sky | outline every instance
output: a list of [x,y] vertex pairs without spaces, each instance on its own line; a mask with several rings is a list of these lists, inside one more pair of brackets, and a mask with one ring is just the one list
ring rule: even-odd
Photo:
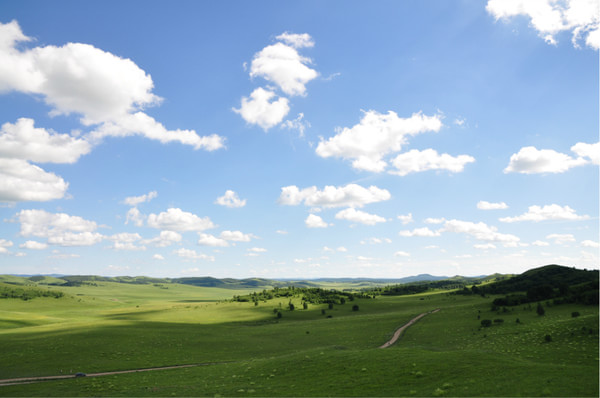
[[599,4],[598,0],[306,1],[65,1],[22,1],[0,1],[0,274],[63,274],[296,278],[341,277],[396,278],[425,273],[448,276],[517,273],[551,263],[590,269],[599,269]]

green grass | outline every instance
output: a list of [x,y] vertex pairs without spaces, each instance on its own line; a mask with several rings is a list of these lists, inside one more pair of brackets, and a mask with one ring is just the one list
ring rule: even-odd
[[[50,287],[64,292],[66,296],[60,299],[42,298],[26,301],[11,299],[0,300],[0,378],[52,375],[80,372],[95,372],[175,365],[220,362],[208,366],[0,387],[0,396],[405,396],[598,396],[598,307],[564,305],[548,307],[543,317],[523,306],[498,313],[489,311],[492,298],[450,295],[442,293],[358,300],[328,310],[326,305],[309,305],[308,310],[302,310],[300,297],[293,298],[296,311],[287,311],[288,299],[278,299],[258,304],[219,301],[234,295],[249,292],[178,285],[128,285],[101,281],[98,286]],[[376,348],[390,338],[395,329],[419,314],[440,307],[439,312],[426,316],[406,331],[397,344],[387,349]],[[480,319],[504,319],[504,323],[481,329]],[[281,307],[283,317],[277,320],[272,310]],[[550,344],[543,341],[546,334],[553,336]],[[358,313],[351,310],[353,303],[360,306]],[[581,313],[577,318],[570,317],[573,310]]]

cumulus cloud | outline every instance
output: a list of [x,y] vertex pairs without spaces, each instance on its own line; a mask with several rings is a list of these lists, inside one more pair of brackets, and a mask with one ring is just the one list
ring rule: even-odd
[[428,149],[421,151],[414,149],[408,152],[400,154],[392,160],[392,164],[397,169],[389,171],[392,174],[403,176],[412,173],[430,170],[447,170],[455,173],[463,171],[466,164],[475,162],[474,158],[468,155],[461,155],[454,157],[445,153],[440,155],[436,150]]
[[232,190],[227,190],[223,196],[218,197],[214,203],[231,208],[245,207],[246,203],[246,199],[241,200],[236,192]]
[[394,254],[394,256],[399,257],[410,257],[410,253],[403,251],[396,251]]
[[391,239],[387,238],[380,238],[372,237],[361,241],[360,243],[363,244],[381,244],[385,242],[386,243],[392,243]]
[[159,261],[165,260],[164,256],[163,256],[160,254],[154,254],[152,258],[156,260],[161,260]]
[[565,243],[571,242],[575,242],[575,237],[571,234],[550,234],[545,237],[548,239],[553,240],[555,244],[557,244],[561,245]]
[[10,159],[0,158],[0,202],[41,201],[46,201],[63,198],[68,188],[69,184],[60,177],[53,173],[44,171],[43,169],[24,160],[20,159]]
[[34,127],[34,120],[27,118],[19,118],[15,124],[7,123],[3,124],[0,130],[0,158],[6,158],[21,159],[39,163],[74,163],[83,155],[88,154],[91,150],[91,146],[89,142],[83,139],[73,137],[67,134],[60,134],[53,131]]
[[152,245],[158,247],[166,247],[171,245],[182,241],[182,235],[174,231],[165,230],[160,232],[160,233],[157,237],[150,239],[144,240],[142,244]]
[[410,223],[414,221],[412,215],[412,213],[410,213],[406,215],[398,215],[397,218],[401,221],[403,225]]
[[29,240],[24,243],[18,246],[21,248],[33,250],[43,250],[49,247],[46,243],[44,243],[36,241]]
[[477,208],[481,210],[490,210],[507,209],[508,205],[504,202],[498,202],[494,203],[485,201],[479,201],[477,204]]
[[596,165],[600,165],[600,142],[592,144],[584,143],[578,143],[571,147],[571,151],[575,153],[580,157],[584,158],[588,158],[590,162]]
[[426,218],[424,221],[425,223],[430,224],[441,224],[445,222],[446,220],[446,219],[442,217],[443,218]]
[[539,150],[532,146],[524,147],[520,149],[518,153],[512,155],[508,166],[504,169],[504,173],[516,172],[525,174],[544,173],[563,173],[571,168],[584,165],[590,163],[599,164],[600,143],[592,144],[578,143],[570,149],[579,156],[574,158],[566,154],[549,149],[545,149]]
[[600,243],[596,241],[589,240],[585,240],[581,242],[581,246],[585,247],[598,248],[600,247]]
[[285,128],[291,130],[298,130],[300,138],[304,136],[304,132],[306,129],[311,127],[311,125],[308,121],[304,121],[304,114],[300,112],[295,119],[291,120],[287,120],[281,124],[281,128]]
[[[255,55],[250,66],[250,77],[261,77],[270,82],[274,83],[286,94],[291,96],[298,95],[305,95],[306,89],[306,84],[317,77],[318,73],[307,65],[311,64],[311,60],[300,55],[294,47],[279,42],[272,45],[267,46]],[[293,36],[285,36],[287,43],[292,42],[295,44],[303,42],[298,35]],[[309,42],[304,40],[305,43]]]
[[204,260],[213,262],[215,261],[215,257],[214,256],[210,256],[202,253],[198,253],[194,250],[187,249],[183,248],[181,248],[174,251],[173,252],[173,253],[182,258],[193,260]]
[[326,140],[321,140],[316,149],[318,155],[325,158],[334,157],[352,160],[352,165],[355,169],[376,172],[383,172],[387,166],[387,162],[383,159],[386,155],[400,151],[407,142],[407,138],[421,133],[430,131],[437,132],[442,126],[440,115],[428,116],[416,112],[409,118],[400,118],[393,110],[384,115],[370,109],[370,111],[365,112],[360,122],[352,127],[340,129],[336,135]]
[[490,226],[482,222],[476,223],[458,220],[453,219],[453,220],[446,221],[443,230],[448,232],[461,233],[469,235],[479,240],[491,242],[497,242],[505,244],[512,244],[517,243],[521,240],[515,235],[499,233],[496,227]]
[[4,254],[9,253],[9,252],[8,248],[13,246],[13,242],[5,239],[0,239],[0,254]]
[[281,188],[281,194],[279,199],[279,203],[285,205],[297,205],[303,202],[306,206],[331,208],[338,207],[361,207],[367,204],[388,200],[392,197],[389,191],[373,186],[366,188],[356,184],[349,184],[343,187],[325,186],[323,190],[318,190],[316,186],[305,188],[301,190],[296,186],[289,186]]
[[411,230],[413,231],[408,230],[404,230],[399,232],[399,235],[405,237],[437,237],[441,235],[441,230],[435,231],[433,231],[426,227],[422,227],[424,228],[418,228]]
[[308,228],[327,228],[328,224],[319,216],[312,214],[308,214],[310,215],[306,218],[305,223]]
[[133,196],[125,198],[124,203],[131,206],[136,206],[142,203],[151,201],[153,199],[157,197],[157,193],[156,191],[152,191],[147,194],[146,194],[139,196]]
[[119,233],[109,236],[107,236],[106,239],[113,242],[112,248],[116,250],[146,250],[146,246],[139,246],[135,244],[143,238],[137,233]]
[[579,42],[584,36],[586,45],[596,50],[600,48],[599,26],[600,22],[600,16],[599,3],[594,0],[573,0],[567,1],[545,0],[489,0],[485,9],[498,20],[501,19],[506,20],[519,15],[528,16],[531,25],[547,43],[556,45],[557,41],[555,37],[559,32],[570,31],[572,35],[572,42],[575,47],[579,47]]
[[233,111],[241,115],[244,120],[249,124],[256,124],[266,131],[272,127],[281,123],[284,118],[288,113],[290,109],[288,99],[284,97],[273,98],[277,95],[272,91],[258,87],[250,94],[250,98],[242,97],[240,109],[233,108]]
[[215,237],[215,236],[209,234],[201,233],[199,236],[198,244],[201,245],[216,247],[227,247],[229,246],[229,242],[228,242],[224,239]]
[[498,219],[502,222],[513,223],[511,222],[532,221],[536,222],[548,220],[569,220],[573,221],[590,219],[586,214],[581,216],[576,214],[575,210],[567,206],[562,206],[555,204],[540,206],[534,205],[529,207],[527,212],[519,216],[511,217],[506,217]]
[[0,201],[45,201],[64,197],[68,184],[61,178],[26,162],[47,163],[74,163],[81,156],[90,152],[93,144],[108,136],[126,136],[138,134],[162,142],[176,141],[199,148],[213,150],[223,147],[224,138],[215,135],[200,137],[192,130],[168,130],[161,124],[143,112],[144,108],[159,104],[162,99],[152,93],[153,85],[151,77],[130,60],[119,57],[87,44],[71,43],[64,45],[27,48],[25,44],[33,40],[24,34],[16,20],[5,24],[0,23],[0,94],[13,91],[29,94],[41,99],[50,107],[50,116],[77,114],[83,126],[92,130],[79,138],[35,127],[33,119],[21,118],[15,124],[7,123],[3,125],[0,134]]
[[484,244],[477,244],[473,245],[474,248],[482,250],[496,249],[496,246],[492,243],[488,243]]
[[85,232],[77,233],[66,231],[56,235],[52,235],[48,237],[48,243],[50,244],[62,246],[89,246],[94,245],[101,242],[105,238],[102,234],[95,232]]
[[377,215],[368,213],[363,211],[352,208],[348,208],[337,213],[335,216],[336,219],[341,219],[353,222],[356,222],[367,225],[374,225],[378,223],[386,222],[386,219]]
[[301,34],[297,34],[286,32],[275,37],[278,40],[284,42],[289,45],[295,48],[314,47],[314,42],[309,34],[305,33]]
[[255,238],[255,236],[251,234],[246,234],[240,231],[232,231],[226,230],[221,232],[220,237],[225,240],[229,241],[240,242],[248,242],[253,238]]
[[201,231],[213,228],[215,226],[208,217],[201,218],[194,214],[189,212],[186,212],[178,208],[169,208],[166,212],[162,212],[158,214],[150,214],[147,218],[147,225],[150,227],[164,230],[184,232],[189,231]]
[[535,246],[542,247],[549,246],[549,243],[544,241],[539,240],[535,240],[537,241],[532,242],[532,245]]

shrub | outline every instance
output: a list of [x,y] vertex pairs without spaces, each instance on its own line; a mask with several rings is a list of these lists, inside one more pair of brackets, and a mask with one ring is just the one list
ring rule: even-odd
[[328,303],[328,309],[331,309],[329,310],[333,309],[333,303],[329,302],[331,303]]
[[353,305],[352,310],[353,311],[357,311],[359,310],[359,306],[357,305]]
[[499,324],[504,322],[504,320],[502,319],[493,319],[495,320],[492,322],[497,323]]
[[483,319],[485,320],[481,320],[481,325],[484,327],[490,327],[492,325],[492,321],[488,319]]
[[326,313],[325,309],[321,309],[321,314],[323,315],[327,314]]
[[576,311],[574,312],[572,312],[571,315],[572,317],[576,317],[580,316],[580,313]]
[[536,310],[537,314],[541,316],[543,316],[545,313],[545,311],[541,303],[538,303]]
[[308,305],[305,301],[303,304],[303,309],[306,310],[308,309]]
[[550,342],[552,342],[552,337],[549,335],[545,335],[544,340],[549,343]]
[[282,318],[282,313],[279,311],[277,311],[277,318]]

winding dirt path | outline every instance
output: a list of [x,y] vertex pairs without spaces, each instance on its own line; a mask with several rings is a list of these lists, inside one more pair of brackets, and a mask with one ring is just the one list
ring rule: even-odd
[[436,309],[419,315],[412,319],[407,323],[401,327],[396,330],[392,338],[388,341],[379,347],[380,348],[387,348],[394,344],[399,338],[406,329],[411,326],[419,320],[425,316],[432,313],[438,312],[441,309]]
[[[223,362],[215,362],[181,365],[176,365],[160,367],[127,370],[93,373],[87,373],[85,377],[95,377],[111,375],[132,373],[162,370],[206,366],[231,362],[232,361],[227,361]],[[0,379],[0,387],[5,386],[23,384],[27,384],[54,380],[71,379],[79,377],[74,374],[67,375],[44,376],[36,377],[17,378],[9,379]]]

